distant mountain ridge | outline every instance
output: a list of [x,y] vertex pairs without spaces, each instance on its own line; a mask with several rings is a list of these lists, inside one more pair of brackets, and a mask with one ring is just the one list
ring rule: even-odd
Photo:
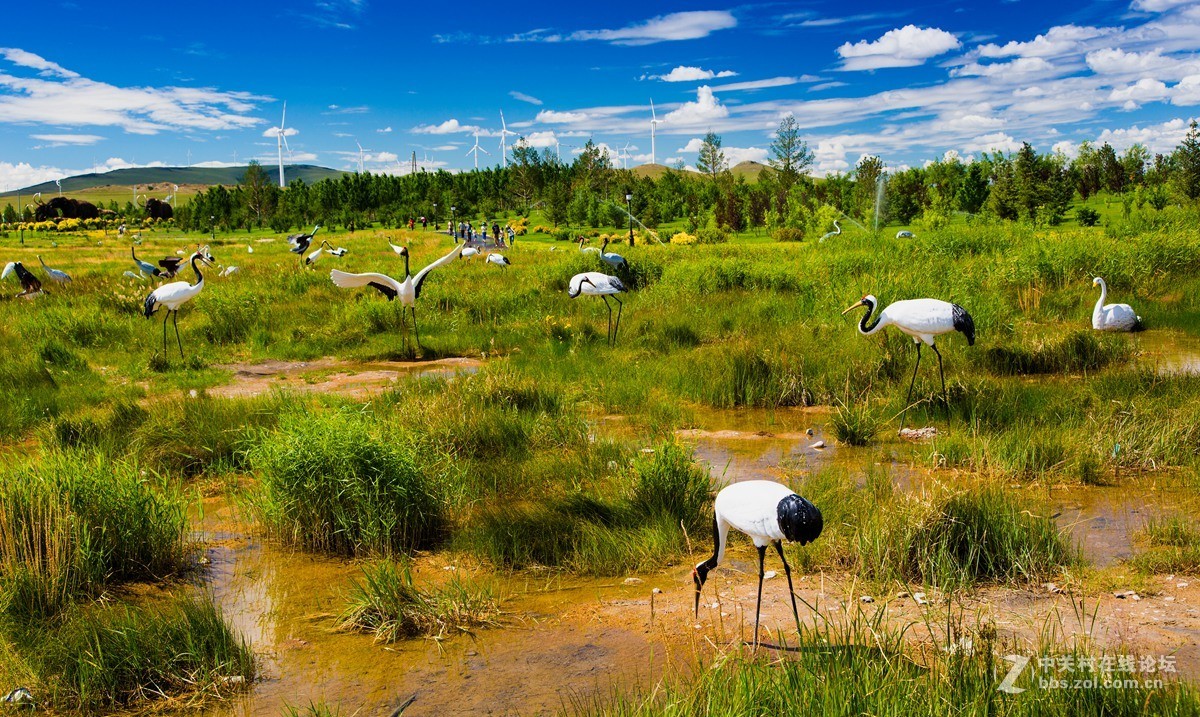
[[[236,185],[247,171],[247,166],[227,167],[153,167],[120,169],[102,173],[91,173],[61,179],[63,192],[75,192],[105,186],[129,186],[145,184],[210,185]],[[289,183],[296,179],[303,179],[305,183],[311,184],[326,178],[337,179],[346,172],[314,165],[285,165],[285,178]],[[18,190],[23,196],[38,192],[45,194],[58,193],[59,187],[52,180]],[[277,178],[277,167],[263,166],[270,177]],[[18,192],[12,191],[0,196],[15,196]]]

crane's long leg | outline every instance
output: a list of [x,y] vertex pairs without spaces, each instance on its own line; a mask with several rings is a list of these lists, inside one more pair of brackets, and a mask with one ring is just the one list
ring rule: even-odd
[[170,310],[167,310],[164,315],[163,324],[163,353],[165,358],[166,345],[167,327],[167,321],[170,315]]
[[758,642],[758,636],[761,605],[761,597],[764,578],[764,566],[766,546],[757,546],[759,561],[759,577],[756,607],[754,638],[754,647],[757,648]]
[[619,326],[622,312],[623,308],[623,303],[618,297],[614,296],[614,299],[619,305],[618,313],[613,333],[613,344],[615,344],[619,330]]
[[798,634],[800,631],[800,626],[790,567],[786,559],[783,547],[782,542],[776,542],[775,546],[783,565],[787,579],[793,612],[796,623]]
[[938,358],[939,364],[939,374],[941,379],[941,383],[943,391],[943,397],[946,410],[947,420],[948,424],[951,419],[950,408],[948,401],[948,395],[944,378],[944,373],[942,357],[935,344],[931,346]]
[[610,345],[613,343],[612,327],[612,318],[611,305],[608,301],[607,296],[602,295],[601,297],[605,304],[608,310],[608,328],[606,337]]
[[415,304],[411,308],[412,313],[414,333],[416,341],[417,347],[420,348],[421,346],[419,338],[419,328],[418,328]]
[[917,358],[905,403],[905,406],[902,415],[900,430],[903,430],[907,410],[911,402],[911,396],[915,382],[917,371],[921,358],[921,343],[916,343],[917,353]]
[[179,334],[177,321],[178,311],[176,310],[173,314],[173,318],[172,320],[175,332],[180,353],[181,359],[184,357],[180,336]]

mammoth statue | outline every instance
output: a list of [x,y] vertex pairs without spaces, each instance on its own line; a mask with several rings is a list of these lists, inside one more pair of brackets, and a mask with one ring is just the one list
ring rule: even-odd
[[71,198],[63,197],[55,197],[36,206],[35,215],[37,221],[46,221],[58,218],[94,219],[100,216],[98,208],[92,203]]

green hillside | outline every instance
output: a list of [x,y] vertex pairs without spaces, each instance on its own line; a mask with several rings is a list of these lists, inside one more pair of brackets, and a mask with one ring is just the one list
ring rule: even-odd
[[[78,192],[103,186],[128,186],[148,184],[201,185],[236,185],[246,170],[246,166],[228,167],[169,167],[120,169],[102,173],[91,173],[62,179],[62,192]],[[290,182],[296,179],[301,179],[310,184],[326,178],[338,178],[345,172],[312,165],[285,165],[286,180]],[[27,196],[39,192],[49,195],[58,193],[59,187],[51,181],[20,189],[20,193]],[[271,176],[276,176],[276,168],[264,167]],[[14,196],[18,193],[14,191],[0,196]]]

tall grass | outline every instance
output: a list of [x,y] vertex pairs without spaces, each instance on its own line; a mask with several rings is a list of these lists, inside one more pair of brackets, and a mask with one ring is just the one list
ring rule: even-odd
[[403,638],[423,635],[440,638],[454,631],[466,632],[474,628],[498,625],[500,601],[493,589],[484,584],[470,584],[454,576],[445,584],[429,588],[418,587],[414,582],[410,564],[381,561],[363,566],[363,579],[354,583],[347,607],[337,620],[340,628],[372,633],[378,641],[393,642]]
[[110,582],[161,578],[187,569],[190,554],[182,495],[166,486],[152,484],[133,466],[83,455],[63,455],[6,470],[0,474],[0,603],[8,613],[29,619],[50,617],[62,611],[74,598],[94,593]]
[[1135,555],[1132,563],[1142,571],[1155,574],[1170,573],[1193,574],[1200,570],[1200,524],[1192,517],[1176,515],[1161,517],[1153,517],[1147,520],[1141,536],[1148,547]]
[[347,555],[392,554],[432,545],[442,534],[444,525],[443,504],[433,478],[424,472],[411,442],[380,436],[378,426],[360,413],[344,410],[285,416],[276,432],[266,434],[250,451],[250,460],[260,476],[258,489],[249,497],[252,511],[272,535],[289,545]]
[[[971,636],[972,649],[915,651],[905,645],[904,629],[881,621],[882,610],[871,617],[860,613],[843,622],[824,620],[802,628],[798,640],[780,655],[719,654],[710,664],[701,664],[690,679],[672,676],[632,694],[611,694],[592,699],[576,699],[568,713],[583,717],[615,717],[820,714],[825,715],[978,715],[1033,716],[1108,715],[1115,716],[1166,715],[1189,717],[1200,714],[1200,692],[1187,682],[1167,682],[1161,687],[1153,685],[1090,686],[1077,689],[1040,688],[1039,677],[1071,680],[1079,674],[1052,672],[1044,675],[1034,668],[1038,656],[1070,654],[1073,660],[1098,656],[1076,649],[1047,645],[1038,650],[1015,686],[1023,691],[1012,695],[998,689],[1011,664],[995,657],[1013,650],[1013,646],[1000,644],[992,627],[984,626]],[[1097,683],[1126,678],[1121,672],[1088,674]]]
[[178,598],[161,605],[142,607],[98,605],[70,610],[60,624],[21,633],[17,639],[25,645],[49,704],[80,711],[108,710],[169,697],[185,697],[190,699],[237,690],[236,684],[248,685],[255,675],[255,660],[248,644],[233,632],[211,599]]

